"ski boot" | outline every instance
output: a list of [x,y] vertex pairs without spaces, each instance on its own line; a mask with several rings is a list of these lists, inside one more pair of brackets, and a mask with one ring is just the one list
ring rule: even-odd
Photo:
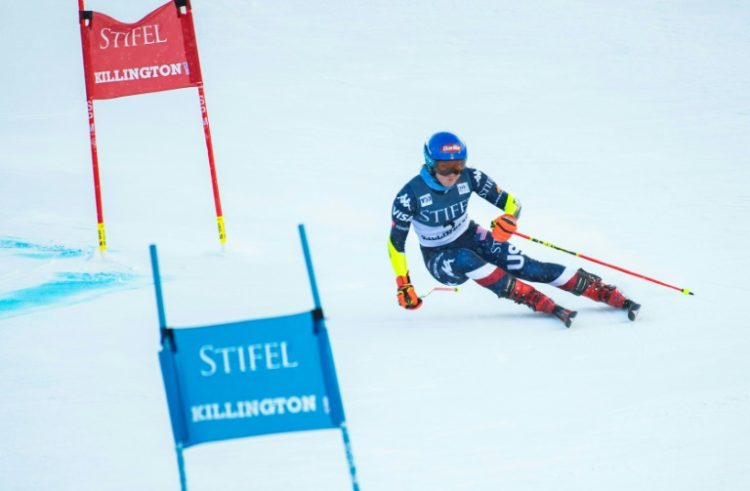
[[584,296],[595,301],[604,303],[612,307],[619,309],[626,310],[629,320],[634,321],[638,315],[641,305],[625,297],[621,291],[616,287],[612,285],[607,285],[603,283],[601,277],[588,272],[580,268],[573,277],[560,288],[570,292],[577,296]]
[[572,320],[577,314],[577,312],[566,309],[558,305],[550,298],[530,285],[512,277],[508,284],[504,297],[508,298],[516,303],[526,305],[536,312],[541,312],[553,315],[559,319],[568,327],[570,327]]

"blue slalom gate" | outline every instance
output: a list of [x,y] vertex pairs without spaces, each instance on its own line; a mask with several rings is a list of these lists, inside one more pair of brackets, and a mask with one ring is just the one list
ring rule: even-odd
[[159,357],[175,445],[182,491],[188,490],[183,453],[185,449],[196,444],[275,433],[322,429],[337,429],[341,431],[353,489],[359,491],[356,471],[331,349],[319,296],[304,226],[298,225],[299,233],[314,301],[314,309],[302,313],[191,328],[172,328],[167,326],[156,246],[151,244],[150,250],[159,320],[161,344]]

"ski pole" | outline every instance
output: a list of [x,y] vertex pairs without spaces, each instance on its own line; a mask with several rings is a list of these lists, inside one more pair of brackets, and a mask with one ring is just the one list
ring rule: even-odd
[[531,241],[559,251],[567,253],[581,258],[619,271],[678,291],[686,295],[694,295],[693,292],[686,288],[681,288],[655,279],[626,269],[583,254],[581,253],[568,250],[551,243],[524,234],[519,232],[514,232],[514,234]]
[[436,291],[453,292],[459,292],[459,288],[457,287],[433,287],[432,289],[425,294],[420,296],[419,298],[422,299],[426,298],[428,296],[432,293]]

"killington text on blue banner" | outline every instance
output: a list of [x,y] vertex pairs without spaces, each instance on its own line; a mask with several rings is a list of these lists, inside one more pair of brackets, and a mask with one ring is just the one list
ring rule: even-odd
[[304,227],[298,226],[315,308],[310,311],[288,315],[197,327],[167,328],[156,246],[152,245],[150,249],[161,337],[159,357],[175,444],[182,491],[188,490],[182,450],[196,444],[275,433],[335,428],[341,431],[353,489],[359,491],[359,486],[331,349],[316,283]]
[[341,421],[340,411],[334,411],[332,406],[339,406],[339,395],[326,386],[325,366],[327,362],[320,353],[312,312],[203,327],[174,329],[170,331],[175,350],[166,347],[159,354],[165,384],[170,399],[179,399],[180,405],[169,403],[175,439],[186,447],[205,442],[273,433],[338,427]]

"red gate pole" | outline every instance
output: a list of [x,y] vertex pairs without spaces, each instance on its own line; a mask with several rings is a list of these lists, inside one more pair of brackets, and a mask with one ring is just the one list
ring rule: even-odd
[[195,80],[198,91],[202,121],[208,157],[217,224],[220,242],[223,246],[226,242],[226,236],[223,213],[221,203],[211,134],[205,92],[203,84],[200,66],[200,61],[198,52],[190,0],[174,0],[178,10],[178,14],[182,18],[183,34],[188,30],[190,34],[189,39],[186,43],[191,42],[195,44],[194,50],[185,50],[194,53],[194,58],[192,61],[191,74],[197,74],[197,80]]
[[84,0],[78,0],[79,12],[79,17],[82,45],[87,104],[91,153],[93,171],[97,219],[98,241],[99,249],[102,253],[107,249],[101,194],[101,189],[97,148],[93,98],[91,97],[89,89],[90,79],[90,56],[86,48],[85,35],[84,29],[88,29],[87,20],[90,21],[90,17],[87,18],[84,8]]
[[210,127],[204,88],[202,81],[198,85],[198,89],[201,111],[210,170],[217,223],[220,242],[223,246],[226,242],[226,235],[217,176]]

